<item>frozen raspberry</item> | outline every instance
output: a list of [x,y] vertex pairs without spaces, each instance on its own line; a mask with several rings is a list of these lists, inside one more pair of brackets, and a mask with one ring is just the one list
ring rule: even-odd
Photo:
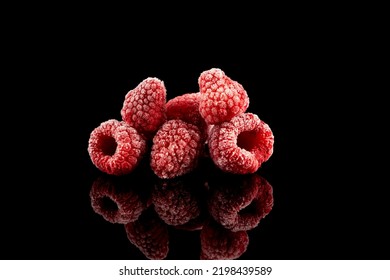
[[153,142],[151,150],[151,160],[150,164],[152,169],[157,176],[164,179],[172,178],[183,175],[193,170],[197,165],[198,159],[203,146],[199,130],[195,125],[189,124],[181,120],[169,120],[159,129],[153,139]]
[[274,138],[273,134],[270,128],[266,123],[259,119],[257,115],[250,113],[244,113],[233,118],[229,121],[218,125],[214,125],[210,133],[208,144],[210,155],[213,161],[221,170],[232,173],[239,174],[244,174],[253,173],[257,171],[263,163],[269,159],[273,152]]
[[249,239],[248,235],[246,231],[241,231],[233,232],[223,227],[219,224],[214,221],[210,221],[209,223],[204,226],[200,233],[201,250],[200,259],[211,260],[223,260],[236,259],[240,257],[247,249],[249,243]]
[[180,180],[180,181],[175,180],[173,181],[163,181],[155,187],[152,193],[152,201],[154,205],[154,209],[161,219],[169,225],[182,225],[199,216],[200,214],[200,209],[198,199],[191,187],[185,184],[185,181]]
[[158,260],[165,259],[169,251],[169,235],[167,226],[156,214],[153,210],[153,208],[149,208],[147,211],[143,212],[137,221],[131,222],[125,225],[125,230],[128,238],[131,243],[135,246],[144,254],[146,258],[154,260]]
[[242,85],[226,76],[222,70],[218,68],[212,68],[212,69],[202,72],[198,79],[199,88],[200,88],[201,97],[199,109],[201,115],[208,124],[217,124],[228,121],[237,115],[245,112],[249,105],[249,98]]
[[99,214],[106,220],[111,223],[116,223],[125,224],[137,220],[145,208],[145,204],[141,200],[139,196],[131,186],[125,185],[121,182],[119,182],[120,178],[116,177],[100,176],[93,183],[89,195],[90,195],[91,205],[95,213]]
[[257,174],[250,174],[232,178],[227,178],[221,183],[215,185],[210,183],[210,197],[208,202],[210,215],[224,227],[233,231],[249,230],[254,228],[259,225],[260,220],[266,216],[271,210],[273,205],[273,194],[271,185],[263,178]]
[[91,132],[88,144],[88,153],[94,165],[103,172],[114,175],[122,175],[127,174],[133,171],[143,156],[146,150],[146,143],[144,138],[133,128],[124,122],[112,119],[103,122]]
[[175,119],[179,119],[191,124],[196,125],[202,133],[206,136],[207,134],[207,124],[203,118],[200,114],[199,109],[201,95],[198,91],[198,93],[188,93],[175,97],[167,102],[166,107],[167,120]]
[[166,100],[166,89],[164,83],[160,80],[156,78],[147,78],[140,83],[139,83],[137,87],[127,93],[121,111],[122,119],[139,132],[144,135],[149,139],[153,137],[154,134],[158,129],[166,120],[166,110],[165,106]]

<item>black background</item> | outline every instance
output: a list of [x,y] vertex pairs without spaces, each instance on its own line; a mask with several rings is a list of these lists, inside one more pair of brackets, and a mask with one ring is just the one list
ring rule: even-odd
[[[100,174],[89,159],[87,147],[90,132],[102,122],[112,118],[120,119],[120,111],[126,93],[147,77],[156,77],[164,81],[167,91],[167,100],[185,93],[198,91],[197,78],[202,71],[215,67],[220,68],[230,77],[243,85],[250,98],[249,112],[255,113],[271,127],[275,137],[274,153],[258,172],[273,186],[275,204],[273,209],[257,228],[251,231],[249,246],[241,259],[388,259],[389,245],[387,228],[389,209],[385,192],[387,185],[378,179],[380,164],[372,158],[372,145],[367,141],[376,133],[367,119],[370,93],[364,91],[364,82],[356,74],[362,63],[348,33],[338,29],[338,33],[328,31],[327,26],[302,24],[277,24],[273,22],[246,35],[238,28],[210,38],[195,30],[187,37],[178,29],[174,41],[158,28],[142,31],[129,29],[127,33],[113,34],[112,30],[81,28],[59,28],[58,33],[41,37],[25,36],[28,46],[19,51],[9,71],[18,73],[9,90],[12,103],[17,105],[5,125],[10,143],[5,149],[5,154],[10,156],[3,175],[11,178],[3,181],[1,210],[3,214],[1,233],[2,248],[0,254],[1,259],[142,259],[146,258],[127,239],[122,225],[110,224],[92,210],[89,198],[89,192],[93,182]],[[199,232],[181,232],[173,231],[168,259],[199,259]],[[257,26],[255,21],[247,24]]]

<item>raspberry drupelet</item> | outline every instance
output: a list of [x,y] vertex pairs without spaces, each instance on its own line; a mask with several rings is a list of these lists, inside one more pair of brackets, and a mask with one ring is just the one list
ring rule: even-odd
[[208,144],[210,156],[217,167],[226,172],[238,174],[248,174],[256,172],[264,162],[270,158],[273,152],[274,138],[273,134],[269,126],[259,118],[256,114],[250,113],[243,113],[233,118],[229,121],[214,126],[211,131],[209,137]]
[[123,175],[132,172],[136,167],[146,151],[146,141],[135,129],[124,122],[113,119],[102,122],[102,123],[91,132],[88,144],[88,153],[94,165],[100,170],[105,173],[113,175]]
[[163,81],[153,77],[149,77],[140,82],[137,87],[127,93],[121,111],[122,119],[131,126],[135,128],[140,133],[147,137],[145,138],[151,139],[160,126],[166,121],[166,110],[165,106],[166,102],[166,89]]
[[201,96],[199,111],[202,117],[203,117],[207,124],[218,124],[232,119],[233,117],[246,111],[249,105],[249,98],[245,90],[242,85],[228,77],[220,68],[213,68],[212,69],[202,72],[198,79]]

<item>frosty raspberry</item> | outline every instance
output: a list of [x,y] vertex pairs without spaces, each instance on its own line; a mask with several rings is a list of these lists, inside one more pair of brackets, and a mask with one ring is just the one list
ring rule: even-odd
[[126,94],[121,113],[122,119],[137,130],[140,133],[144,135],[148,138],[152,138],[154,134],[158,129],[166,120],[166,110],[165,106],[166,102],[166,89],[164,84],[160,79],[149,77],[138,84],[138,86]]
[[198,80],[201,96],[199,111],[201,115],[208,124],[218,124],[230,120],[237,115],[245,112],[249,105],[249,98],[242,85],[228,77],[220,68],[213,68],[203,72],[199,76]]
[[274,137],[270,127],[256,115],[251,113],[244,113],[232,118],[229,122],[225,122],[218,125],[214,125],[210,133],[208,144],[210,155],[215,165],[224,171],[237,174],[248,174],[256,172],[264,162],[268,160],[273,153]]
[[164,179],[172,178],[183,175],[193,170],[197,165],[198,160],[203,144],[199,129],[195,125],[189,124],[181,120],[169,120],[159,129],[154,137],[151,152],[151,159],[150,164],[152,169],[157,176]]
[[124,122],[112,119],[102,123],[91,132],[88,144],[88,153],[94,165],[103,172],[113,175],[122,175],[130,173],[135,169],[146,150],[146,143],[144,138],[133,128]]

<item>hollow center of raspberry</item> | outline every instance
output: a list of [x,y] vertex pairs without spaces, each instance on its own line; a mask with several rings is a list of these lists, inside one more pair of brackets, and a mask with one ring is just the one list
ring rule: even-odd
[[114,138],[109,136],[103,136],[100,140],[100,147],[103,153],[110,156],[114,155],[117,147],[117,144]]
[[250,151],[254,149],[257,146],[261,139],[261,134],[256,132],[257,131],[245,131],[241,133],[240,133],[237,138],[237,146],[248,151]]
[[101,202],[102,204],[102,208],[106,210],[106,211],[113,212],[118,211],[118,206],[113,200],[108,197],[104,197]]

